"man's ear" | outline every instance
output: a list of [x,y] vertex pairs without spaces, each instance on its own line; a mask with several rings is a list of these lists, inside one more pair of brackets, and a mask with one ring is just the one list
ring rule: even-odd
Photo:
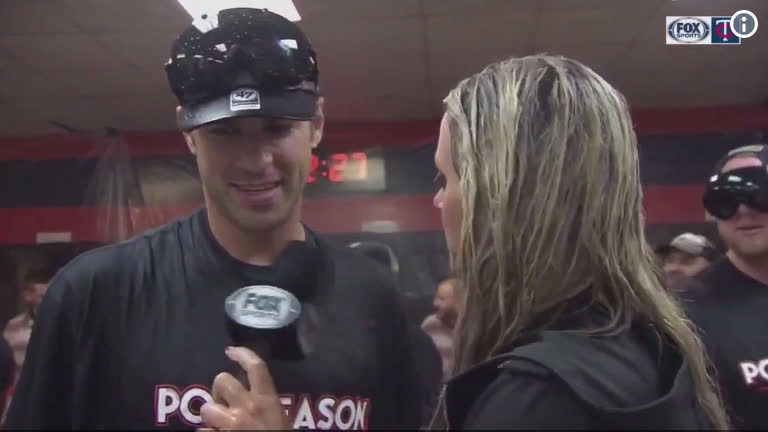
[[321,95],[317,101],[316,113],[312,120],[312,134],[311,141],[313,149],[317,148],[319,144],[322,139],[325,119],[324,114],[324,99]]
[[[182,132],[183,137],[185,141],[190,152],[194,155],[196,154],[197,148],[193,138],[190,132]],[[176,113],[177,117],[181,114],[181,107],[177,105],[176,109]]]
[[192,136],[190,132],[182,132],[183,136],[189,150],[195,156],[197,152],[197,148],[196,143]]

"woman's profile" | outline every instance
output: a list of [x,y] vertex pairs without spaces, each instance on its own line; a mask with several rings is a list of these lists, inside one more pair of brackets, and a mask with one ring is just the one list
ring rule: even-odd
[[598,75],[581,63],[561,57],[538,55],[502,61],[461,82],[445,99],[445,109],[435,161],[444,182],[436,197],[454,267],[462,283],[460,317],[456,329],[455,377],[448,383],[444,400],[447,425],[452,429],[557,428],[561,429],[610,428],[727,429],[728,422],[719,396],[708,374],[703,348],[678,307],[667,294],[655,267],[653,254],[645,240],[637,143],[628,109],[623,97]]

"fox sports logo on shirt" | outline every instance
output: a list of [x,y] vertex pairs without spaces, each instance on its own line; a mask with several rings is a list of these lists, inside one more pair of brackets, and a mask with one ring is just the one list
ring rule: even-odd
[[667,44],[708,44],[710,41],[710,26],[708,17],[666,17],[666,40]]

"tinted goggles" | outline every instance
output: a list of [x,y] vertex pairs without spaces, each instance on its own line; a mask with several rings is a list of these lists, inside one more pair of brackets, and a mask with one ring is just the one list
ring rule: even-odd
[[167,62],[165,68],[171,89],[182,104],[197,103],[216,95],[227,94],[238,76],[244,72],[250,74],[253,80],[252,85],[265,91],[297,88],[301,87],[305,90],[316,91],[318,72],[314,52],[309,48],[298,46],[297,41],[292,39],[283,40],[271,38],[260,38],[245,31],[226,38],[217,37],[217,31],[213,30],[195,39],[197,43],[183,54],[177,54]]
[[760,212],[768,212],[768,174],[765,167],[745,167],[714,175],[710,178],[702,201],[705,208],[710,214],[721,220],[727,220],[735,215],[738,207],[742,204]]

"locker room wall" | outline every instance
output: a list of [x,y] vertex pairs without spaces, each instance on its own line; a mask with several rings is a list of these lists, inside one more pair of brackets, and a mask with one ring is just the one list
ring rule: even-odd
[[[201,196],[196,167],[176,132],[150,134],[130,133],[107,137],[89,136],[62,136],[27,139],[0,139],[0,223],[5,229],[0,231],[1,261],[0,320],[10,317],[18,306],[15,282],[24,270],[41,260],[56,260],[68,254],[53,250],[69,250],[69,256],[94,245],[118,241],[192,211],[201,204]],[[432,161],[438,122],[430,121],[382,125],[361,125],[343,128],[331,126],[321,146],[324,152],[374,150],[385,161],[386,189],[378,191],[335,191],[314,184],[308,187],[304,214],[307,224],[342,244],[374,238],[392,245],[400,259],[402,270],[398,288],[412,298],[430,298],[437,282],[445,276],[447,256],[437,211],[432,206],[434,168]],[[645,112],[635,113],[639,142],[642,181],[645,187],[648,241],[657,246],[683,231],[699,232],[717,241],[714,225],[705,221],[700,199],[703,183],[715,161],[731,148],[764,140],[768,126],[768,111],[764,107]],[[364,223],[379,219],[392,220],[400,227],[400,233],[376,234],[363,232]],[[74,245],[38,245],[40,233],[63,237]]]

